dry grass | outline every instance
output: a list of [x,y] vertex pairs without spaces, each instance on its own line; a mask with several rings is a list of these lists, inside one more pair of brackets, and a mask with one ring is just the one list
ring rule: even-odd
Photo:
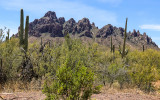
[[[121,89],[120,90],[119,85],[116,81],[112,86],[110,89],[109,84],[106,84],[108,85],[102,87],[101,92],[98,94],[93,94],[91,98],[93,99],[91,100],[159,100],[160,98],[160,94],[157,92],[152,93],[148,94],[147,94],[140,90],[136,88],[129,88],[126,84],[124,88],[125,89]],[[14,100],[20,100],[24,99],[31,100],[44,100],[46,96],[41,92],[43,81],[41,84],[40,81],[41,80],[34,80],[34,79],[30,82],[32,83],[25,84],[21,82],[10,82],[4,85],[5,88],[1,89],[1,91],[0,96],[4,98],[17,98]],[[160,84],[159,80],[156,84],[158,86]]]
[[101,93],[99,94],[93,94],[92,96],[92,100],[160,100],[160,93],[158,92],[152,92],[148,94],[144,93],[144,92],[137,88],[134,88],[126,86],[122,89],[119,88],[119,84],[115,82],[110,89],[109,85],[110,84],[108,84],[101,89]]
[[8,100],[13,100],[11,99],[18,100],[43,100],[45,99],[45,95],[43,94],[41,90],[42,90],[42,86],[43,82],[44,81],[38,80],[33,79],[30,83],[24,83],[20,81],[10,81],[3,85],[0,85],[0,100],[2,99],[3,100],[3,99]]
[[30,83],[26,83],[19,81],[12,81],[6,82],[6,83],[2,85],[0,83],[0,92],[3,93],[1,92],[10,93],[16,92],[31,91],[38,91],[42,89],[42,86],[44,82],[40,80],[37,80],[33,79]]
[[158,80],[158,81],[153,83],[153,86],[157,88],[160,88],[160,80]]

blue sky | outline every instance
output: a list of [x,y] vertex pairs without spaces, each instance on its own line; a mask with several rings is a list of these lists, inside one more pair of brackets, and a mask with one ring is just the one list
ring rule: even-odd
[[160,6],[160,0],[1,0],[0,3],[0,28],[2,28],[5,26],[10,29],[11,29],[11,34],[16,33],[17,31],[17,27],[19,26],[20,14],[20,9],[23,8],[24,10],[25,16],[28,15],[30,16],[30,22],[37,18],[37,19],[42,17],[48,11],[55,11],[58,17],[65,17],[66,20],[73,18],[77,21],[85,17],[89,18],[91,22],[95,22],[95,25],[99,27],[100,28],[107,24],[111,24],[118,27],[124,27],[125,25],[125,18],[128,17],[128,31],[133,31],[133,29],[140,30],[141,33],[146,32],[152,39],[160,48],[160,12],[159,14]]

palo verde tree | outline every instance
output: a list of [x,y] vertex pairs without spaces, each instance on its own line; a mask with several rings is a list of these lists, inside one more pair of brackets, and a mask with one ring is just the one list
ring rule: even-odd
[[[54,52],[50,52],[52,53],[50,54],[55,53],[52,57],[56,59],[52,59],[53,66],[52,68],[49,64],[48,68],[49,70],[48,71],[50,74],[51,75],[46,77],[48,78],[46,81],[43,88],[43,93],[45,93],[47,97],[46,100],[53,100],[57,99],[68,100],[85,100],[89,99],[92,94],[94,90],[93,84],[94,80],[94,73],[93,71],[86,62],[88,60],[86,55],[87,55],[89,50],[87,48],[87,46],[86,46],[81,42],[77,40],[73,40],[69,37],[69,35],[70,34],[66,35],[64,44],[62,44],[60,48],[61,48],[60,53],[58,48],[56,51],[57,46],[54,50],[53,48]],[[54,72],[53,68],[57,68],[56,69]],[[58,49],[58,53],[57,51]]]

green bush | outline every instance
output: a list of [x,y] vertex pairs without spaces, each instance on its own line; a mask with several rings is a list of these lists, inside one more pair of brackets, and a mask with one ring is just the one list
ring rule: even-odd
[[152,82],[153,82],[157,81],[159,77],[157,69],[153,66],[147,65],[149,66],[144,66],[140,64],[135,64],[133,68],[132,69],[131,73],[130,73],[133,84],[134,84],[139,88],[147,92],[153,91],[154,87],[153,89]]
[[[125,86],[125,84],[136,87],[140,88],[142,90],[149,92],[154,90],[153,83],[159,80],[160,68],[160,62],[159,60],[160,56],[160,52],[156,50],[148,49],[143,52],[135,50],[131,50],[122,58],[117,49],[114,53],[111,53],[109,48],[94,42],[84,43],[79,40],[81,39],[71,39],[68,34],[65,38],[65,40],[58,43],[54,42],[46,43],[45,42],[41,44],[37,42],[30,44],[27,52],[23,52],[23,51],[18,45],[19,40],[15,38],[12,38],[7,41],[2,41],[4,38],[3,33],[4,32],[0,31],[0,82],[6,82],[8,79],[13,81],[18,80],[21,78],[25,80],[29,79],[30,81],[34,77],[43,81],[42,78],[46,81],[43,91],[47,96],[48,99],[86,99],[90,97],[92,93],[98,93],[100,90],[102,85],[106,85],[106,83],[109,83],[111,87],[114,82],[118,82],[121,89]],[[41,47],[44,49],[41,51]],[[26,76],[26,79],[23,78]]]
[[139,88],[147,92],[153,91],[154,89],[153,85],[152,83],[157,81],[160,77],[159,76],[159,67],[160,65],[159,60],[158,58],[160,57],[160,53],[158,51],[149,49],[150,50],[146,50],[143,52],[136,51],[131,53],[129,56],[130,60],[130,74],[132,82],[132,84],[137,86]]
[[91,96],[93,89],[94,73],[91,71],[81,63],[81,61],[78,62],[73,68],[69,65],[70,59],[67,59],[65,63],[57,69],[56,76],[51,85],[50,85],[46,83],[44,86],[43,93],[45,93],[47,96],[47,100],[56,99],[61,99],[59,98],[66,100],[81,100],[86,100]]

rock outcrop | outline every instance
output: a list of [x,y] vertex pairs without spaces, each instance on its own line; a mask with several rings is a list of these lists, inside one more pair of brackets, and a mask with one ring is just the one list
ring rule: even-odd
[[76,33],[75,32],[76,21],[72,18],[67,21],[65,23],[63,27],[64,28],[64,32],[72,33]]
[[[79,37],[87,37],[92,39],[92,38],[96,39],[94,38],[105,40],[103,39],[109,40],[111,34],[116,44],[116,42],[123,42],[122,39],[123,41],[124,28],[120,27],[116,27],[111,25],[111,24],[106,25],[100,29],[97,28],[99,27],[96,27],[94,22],[91,24],[88,18],[84,18],[80,20],[77,22],[72,18],[67,21],[66,22],[64,17],[61,17],[57,18],[56,13],[51,11],[48,11],[43,17],[39,19],[35,19],[34,21],[29,24],[29,35],[32,36],[39,37],[43,34],[46,33],[50,33],[50,37],[64,37],[66,33],[71,33],[69,34],[75,35]],[[141,34],[139,31],[133,30],[133,32],[129,31],[127,34],[127,42],[132,45],[138,46],[143,45],[149,45],[147,46],[158,48],[158,46],[153,42],[151,38],[146,35],[146,33]],[[106,43],[108,43],[107,41]]]
[[32,22],[29,24],[29,35],[33,36],[32,35],[37,37],[41,36],[42,33],[51,33],[50,36],[53,37],[63,37],[63,32],[62,34],[63,26],[63,25],[65,21],[64,17],[60,17],[59,20],[56,16],[56,13],[54,12],[48,11],[50,12],[48,12],[44,15],[45,16],[39,19],[36,19]]

